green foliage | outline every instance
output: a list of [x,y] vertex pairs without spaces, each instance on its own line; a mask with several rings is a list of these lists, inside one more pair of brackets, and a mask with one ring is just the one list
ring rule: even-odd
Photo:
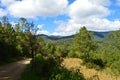
[[56,68],[55,70],[54,68],[54,71],[51,76],[49,80],[85,80],[83,76],[80,72],[79,70],[74,71],[73,69],[69,70],[68,70],[65,68],[59,68],[61,69]]
[[46,49],[47,53],[46,51],[47,55],[52,56],[50,55],[54,55],[56,47],[55,49],[55,47],[53,43],[51,42],[50,42],[46,44]]
[[68,57],[80,58],[81,56],[79,52],[71,50],[68,54]]
[[93,37],[91,32],[89,31],[84,27],[82,27],[79,32],[80,33],[77,33],[74,39],[74,45],[77,51],[79,51],[80,54],[81,52],[81,57],[85,62],[89,61],[90,57],[90,54],[96,50],[97,46],[96,42],[94,40],[93,42]]
[[94,57],[93,59],[91,58],[89,62],[84,62],[81,64],[86,65],[86,67],[91,69],[92,68],[96,69],[97,70],[102,70],[106,67],[106,63],[104,63],[101,59],[97,58],[95,59]]
[[[32,72],[34,77],[37,77],[34,79],[39,80],[43,78],[43,80],[47,79],[54,80],[61,80],[65,79],[67,80],[66,76],[67,76],[69,80],[77,80],[82,79],[80,74],[78,72],[74,72],[73,70],[68,71],[68,70],[60,66],[62,56],[63,57],[73,57],[82,58],[85,65],[89,67],[90,68],[96,68],[97,70],[101,69],[110,68],[112,73],[119,76],[120,72],[120,30],[111,32],[107,35],[104,39],[98,40],[100,42],[96,42],[93,36],[93,33],[87,30],[84,26],[80,29],[79,33],[77,33],[73,41],[73,38],[66,39],[62,39],[52,42],[45,43],[45,41],[40,37],[36,35],[36,33],[37,29],[35,27],[33,22],[28,22],[27,19],[23,18],[20,18],[19,22],[13,27],[12,26],[9,22],[8,18],[5,16],[3,16],[0,23],[0,52],[1,50],[0,57],[0,64],[2,64],[8,62],[14,61],[20,58],[25,57],[32,57],[33,59],[30,66],[35,68],[34,69],[33,71],[29,66],[28,70],[26,75],[30,76],[32,75],[27,73],[28,72]],[[29,79],[27,80],[33,80],[33,79],[34,78]]]
[[59,63],[60,60],[59,59],[55,59],[51,57],[45,57],[39,54],[35,57],[35,59],[31,61],[31,63],[33,66],[33,70],[35,70],[36,74],[42,77],[49,77],[50,76],[52,71],[53,71],[53,68],[59,66],[60,61]]
[[59,46],[63,46],[63,45],[67,48],[69,47],[67,46],[73,45],[70,43],[73,43],[73,38],[67,38],[63,39],[60,39],[52,42],[56,45]]
[[35,53],[39,52],[43,52],[44,54],[44,48],[41,47],[46,45],[44,45],[44,42],[41,38],[36,36],[36,30],[34,25],[33,22],[28,22],[27,19],[23,18],[20,18],[20,21],[13,27],[9,22],[8,18],[5,16],[3,16],[1,20],[3,22],[0,22],[0,52],[1,50],[0,59],[0,64],[2,63],[11,62],[11,60],[15,60],[19,58],[26,57],[34,57]]
[[[22,76],[21,80],[65,80],[63,79],[68,80],[85,80],[83,76],[80,72],[79,70],[73,71],[75,70],[70,69],[72,70],[68,70],[65,68],[60,66],[61,62],[61,58],[55,57],[57,58],[53,57],[43,56],[41,54],[37,54],[35,58],[35,60],[32,60],[30,65],[26,69]],[[34,67],[32,66],[34,63]]]
[[69,51],[68,48],[63,45],[64,46],[56,46],[55,55],[56,56],[62,57],[66,57]]
[[76,34],[75,40],[75,44],[77,49],[82,53],[87,54],[92,51],[96,49],[96,43],[92,40],[93,36],[92,38],[92,33],[89,31],[84,27],[82,27],[77,35]]
[[92,61],[95,65],[97,61],[97,65],[100,67],[103,67],[103,69],[108,69],[109,67],[110,71],[109,73],[111,73],[117,76],[118,75],[120,74],[120,69],[119,71],[120,67],[119,69],[120,65],[119,66],[120,57],[120,46],[119,48],[120,42],[120,31],[112,31],[114,32],[110,32],[99,44],[98,42],[98,47],[97,52],[92,55],[96,57],[92,57],[93,61]]
[[15,31],[14,30],[8,20],[7,17],[4,16],[2,19],[2,23],[0,27],[0,52],[1,50],[0,59],[0,64],[7,62],[10,62],[16,60],[15,58],[19,58],[20,54],[19,55],[19,51],[16,47],[17,44],[15,43],[17,42],[15,37],[16,37]]
[[22,75],[21,80],[46,80],[41,78],[38,76],[38,74],[37,76],[35,71],[31,69],[31,65],[29,64],[26,68]]

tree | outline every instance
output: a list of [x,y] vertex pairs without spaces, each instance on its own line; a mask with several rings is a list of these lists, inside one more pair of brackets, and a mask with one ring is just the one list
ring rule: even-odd
[[36,52],[38,44],[37,36],[36,35],[37,29],[35,29],[35,26],[33,22],[28,22],[27,19],[24,18],[20,18],[20,21],[18,26],[17,24],[18,27],[17,28],[19,31],[19,26],[20,24],[20,28],[22,29],[20,29],[23,34],[22,39],[23,37],[23,42],[22,40],[23,43],[22,44],[24,48],[24,51],[28,50],[27,51],[29,52],[27,53],[32,55],[31,56],[34,60],[34,56]]
[[92,33],[91,32],[87,30],[85,26],[84,26],[80,29],[79,33],[77,33],[74,39],[74,42],[77,50],[81,53],[82,53],[82,57],[86,60],[89,60],[90,56],[90,53],[93,51],[95,51],[97,46],[96,47],[96,43],[97,42],[93,41]]
[[9,23],[8,18],[5,16],[3,16],[1,20],[2,22],[2,26],[4,27],[8,25]]
[[17,49],[16,50],[16,46],[17,42],[16,44],[16,38],[15,31],[12,26],[9,22],[7,17],[6,16],[2,17],[2,21],[1,19],[2,22],[0,22],[0,50],[1,52],[0,57],[0,61],[3,61],[1,62],[0,63],[4,62],[2,63],[12,61],[14,59],[18,57],[19,57],[19,53]]
[[39,37],[36,35],[37,29],[34,24],[33,22],[28,22],[27,19],[23,18],[20,18],[19,22],[13,27],[9,22],[7,17],[5,16],[4,16],[1,21],[0,24],[0,50],[1,52],[0,57],[0,61],[6,62],[11,60],[9,59],[17,59],[19,56],[19,58],[22,57],[32,57],[34,61],[34,57],[36,53],[44,53],[45,50],[44,50],[43,46],[45,46],[44,40]]
[[53,56],[55,52],[56,49],[55,45],[51,42],[50,42],[46,44],[46,52],[48,56]]

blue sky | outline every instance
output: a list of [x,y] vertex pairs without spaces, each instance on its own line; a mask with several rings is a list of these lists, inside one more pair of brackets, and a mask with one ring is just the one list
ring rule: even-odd
[[33,21],[35,23],[36,27],[40,28],[40,29],[37,34],[41,34],[56,35],[60,35],[65,36],[75,34],[82,26],[86,26],[87,29],[93,31],[109,31],[116,30],[120,29],[120,0],[0,0],[0,17],[5,16],[7,16],[8,17],[10,22],[14,24],[15,23],[19,21],[17,20],[21,17],[24,17],[28,19],[29,21]]

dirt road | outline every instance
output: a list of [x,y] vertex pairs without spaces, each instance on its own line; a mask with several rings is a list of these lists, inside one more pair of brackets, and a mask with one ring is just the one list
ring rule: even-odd
[[2,66],[0,66],[0,80],[19,80],[21,76],[21,74],[23,71],[27,63],[28,64],[30,61],[30,59],[26,59],[28,60],[24,60],[12,63]]

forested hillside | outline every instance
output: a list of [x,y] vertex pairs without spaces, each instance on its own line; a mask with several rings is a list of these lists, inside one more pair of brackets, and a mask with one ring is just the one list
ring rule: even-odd
[[[0,64],[8,63],[11,62],[26,58],[32,58],[31,62],[23,73],[22,80],[64,80],[62,79],[69,80],[85,80],[84,76],[81,72],[80,69],[66,69],[62,64],[63,60],[66,58],[78,58],[82,60],[82,64],[79,64],[85,66],[88,68],[96,69],[98,71],[104,71],[109,74],[117,77],[120,76],[120,31],[115,31],[103,33],[98,32],[100,33],[89,31],[87,30],[85,26],[82,27],[79,31],[79,32],[74,35],[66,37],[62,37],[58,36],[59,37],[53,36],[52,37],[43,35],[41,36],[36,34],[37,30],[33,22],[26,21],[28,20],[24,18],[20,18],[18,22],[14,25],[13,25],[9,22],[8,18],[4,16],[1,20],[0,25],[0,52],[1,50],[0,57]],[[95,39],[97,38],[94,36],[99,36],[99,38]],[[33,76],[32,77],[32,78],[29,77]],[[98,39],[101,38],[100,40]]]
[[[50,36],[42,34],[40,35],[38,35],[38,37],[42,37],[45,41],[49,42],[50,41],[59,41],[65,39],[65,40],[68,39],[69,40],[74,38],[75,36],[75,34],[70,36],[56,36],[48,35]],[[94,40],[97,41],[101,41],[106,35],[110,33],[110,31],[108,32],[97,32],[91,31],[93,32]]]

